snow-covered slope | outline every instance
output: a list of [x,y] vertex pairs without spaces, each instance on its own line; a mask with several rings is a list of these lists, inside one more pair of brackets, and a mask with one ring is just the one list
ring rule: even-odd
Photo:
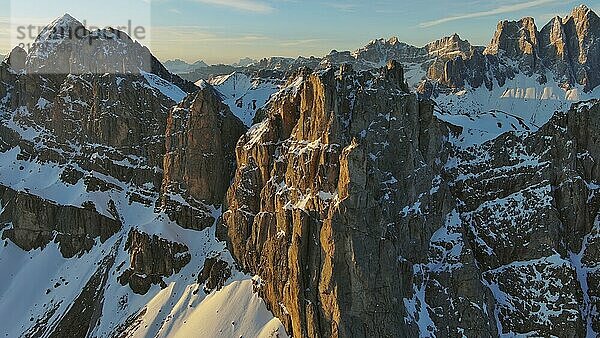
[[[4,337],[72,337],[173,337],[205,336],[210,337],[285,337],[285,331],[254,291],[254,278],[238,271],[225,243],[216,237],[220,206],[206,205],[207,214],[199,215],[209,220],[206,227],[184,228],[181,221],[166,213],[161,200],[167,121],[171,108],[198,88],[169,73],[159,64],[133,72],[98,73],[84,67],[75,74],[56,74],[49,76],[39,70],[66,61],[57,57],[57,44],[63,43],[63,37],[53,35],[51,27],[80,25],[76,19],[66,15],[54,22],[36,41],[36,48],[26,56],[33,74],[12,73],[7,63],[1,63],[0,104],[0,269],[4,274],[0,279],[0,334]],[[140,46],[126,42],[112,52],[116,59],[105,60],[122,66]],[[189,202],[177,194],[171,194],[174,207],[187,207]],[[15,85],[25,77],[30,85],[26,88]],[[116,65],[99,63],[99,69],[109,69]],[[229,111],[221,114],[235,119]]]
[[[0,278],[0,315],[5,319],[0,324],[0,334],[10,337],[16,337],[36,332],[44,336],[63,323],[73,304],[77,304],[88,284],[99,276],[105,276],[98,292],[101,314],[91,335],[106,337],[120,330],[133,337],[209,336],[214,337],[249,336],[271,337],[275,331],[280,338],[286,335],[281,323],[274,319],[263,303],[253,292],[251,277],[234,271],[223,290],[206,295],[195,277],[203,268],[206,258],[216,256],[234,266],[233,261],[224,244],[215,238],[215,226],[199,232],[182,228],[160,211],[155,211],[158,195],[148,184],[144,187],[112,177],[105,172],[88,171],[73,163],[77,169],[86,172],[85,178],[74,184],[65,182],[64,175],[71,169],[60,163],[43,161],[38,158],[22,159],[23,150],[18,146],[0,154],[0,185],[62,205],[82,207],[91,202],[98,213],[110,218],[117,218],[122,224],[121,230],[104,243],[96,240],[92,250],[72,259],[63,258],[57,244],[51,244],[42,249],[24,251],[7,239],[3,240],[0,249],[0,269],[7,278]],[[139,295],[119,283],[117,279],[123,268],[132,265],[126,245],[131,229],[184,245],[189,249],[191,260],[179,273],[165,279],[166,289],[153,285],[147,294]],[[22,125],[10,112],[3,112],[3,125],[14,131],[26,141],[36,144],[40,150],[50,148],[48,143],[49,132]],[[63,153],[75,157],[89,147],[95,148],[91,157],[95,161],[109,160],[103,156],[111,149],[98,145],[79,145],[70,150],[73,154]],[[144,74],[149,83],[143,85],[152,90],[159,81],[158,90],[177,87],[151,74]],[[130,156],[115,161],[120,166],[140,169],[140,158]],[[105,191],[91,191],[85,182],[92,179],[108,183],[111,188]],[[130,196],[140,194],[151,201],[131,201]],[[219,215],[220,210],[214,210],[216,219]],[[3,231],[13,228],[10,224]]]
[[[193,275],[201,270],[205,258],[218,253],[226,255],[225,247],[213,237],[214,229],[208,229],[203,232],[184,231],[175,224],[161,222],[157,214],[155,219],[139,228],[166,238],[186,243],[191,250],[193,261],[178,274],[166,281],[167,285],[165,289],[155,286],[145,296],[138,295],[118,283],[116,278],[122,265],[130,259],[124,247],[127,234],[127,227],[118,235],[103,244],[98,243],[92,251],[74,259],[64,259],[56,245],[28,252],[5,240],[0,249],[0,268],[7,278],[0,278],[0,314],[4,319],[0,325],[2,336],[17,337],[36,332],[42,334],[59,323],[63,314],[72,306],[108,256],[116,263],[106,268],[107,280],[100,295],[103,305],[102,315],[91,335],[104,337],[111,336],[121,325],[129,337],[241,337],[285,337],[285,331],[278,320],[274,319],[261,300],[253,291],[251,278],[237,273],[222,290],[207,295],[200,290]],[[130,325],[124,325],[126,320],[136,318]],[[137,212],[144,211],[138,205]]]
[[150,73],[142,72],[142,74],[150,86],[160,91],[164,95],[176,102],[180,102],[187,94],[182,89],[175,85],[163,79],[157,75]]
[[253,124],[253,120],[258,110],[264,107],[272,95],[278,91],[280,87],[280,81],[269,79],[264,79],[252,78],[245,74],[236,72],[231,74],[214,78],[210,82],[222,96],[224,102],[228,105],[234,114],[248,127]]
[[508,80],[504,86],[496,86],[491,91],[484,87],[474,88],[466,88],[460,91],[442,94],[432,99],[437,103],[439,109],[438,118],[465,128],[461,144],[466,145],[480,144],[495,138],[506,131],[527,132],[535,131],[550,120],[556,111],[567,111],[574,103],[600,97],[600,87],[595,88],[592,92],[585,92],[581,86],[569,89],[563,89],[557,83],[551,82],[540,84],[533,78],[520,73],[513,80]]

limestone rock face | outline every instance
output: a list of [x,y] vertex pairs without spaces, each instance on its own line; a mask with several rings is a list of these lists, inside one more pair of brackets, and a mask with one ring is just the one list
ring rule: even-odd
[[484,54],[498,55],[519,61],[522,68],[530,75],[537,66],[539,55],[538,31],[533,18],[528,17],[517,21],[502,21],[498,24],[497,29],[491,42],[484,51]]
[[582,5],[574,9],[570,16],[563,19],[564,29],[568,38],[566,42],[573,65],[573,74],[576,82],[584,86],[586,90],[591,90],[597,87],[600,83],[600,19],[597,14],[586,7]]
[[16,73],[21,73],[24,69],[25,71],[27,54],[25,50],[17,46],[11,52],[8,56],[6,60],[7,64],[9,65],[11,70]]
[[6,96],[12,88],[14,84],[16,75],[14,73],[10,68],[10,65],[6,62],[0,62],[0,95],[5,98]]
[[71,258],[89,251],[98,239],[103,242],[116,233],[121,229],[120,221],[99,214],[93,209],[71,207],[54,204],[36,196],[25,193],[17,192],[5,186],[0,186],[0,199],[3,207],[0,219],[2,228],[9,227],[3,231],[3,239],[7,238],[24,250],[30,250],[43,248],[53,240],[58,243],[62,254],[66,258]]
[[585,6],[579,6],[568,16],[564,18],[556,17],[540,31],[540,47],[544,63],[548,68],[553,69],[563,83],[577,83],[583,85],[586,90],[591,90],[600,84],[598,73],[600,61],[598,54],[600,50],[600,20],[596,14]]
[[[419,296],[423,291],[435,299],[439,313],[430,315],[448,335],[459,333],[459,312],[473,323],[467,330],[471,335],[488,336],[496,333],[490,294],[477,278],[475,261],[470,249],[455,252],[456,269],[429,270],[428,262],[450,259],[446,250],[458,244],[465,230],[452,224],[453,201],[440,177],[447,153],[449,128],[434,117],[431,103],[418,101],[415,95],[407,93],[404,80],[397,75],[398,64],[391,63],[377,74],[355,72],[349,66],[318,73],[301,72],[298,78],[273,101],[268,118],[241,138],[237,148],[238,169],[227,199],[229,210],[224,213],[223,220],[232,252],[242,267],[262,278],[261,294],[293,336],[324,337],[418,335],[417,325]],[[433,233],[446,222],[450,238],[439,237],[439,247],[430,244]],[[425,273],[437,283],[427,283]],[[454,283],[458,276],[463,276],[460,285]]]
[[202,270],[198,276],[198,284],[204,285],[204,291],[208,294],[213,291],[219,290],[223,287],[225,282],[230,278],[232,273],[231,268],[227,262],[223,260],[218,257],[211,257],[206,259]]
[[[207,87],[189,96],[182,102],[170,110],[167,120],[166,135],[166,154],[164,158],[164,171],[162,187],[162,206],[169,214],[171,218],[176,219],[185,227],[200,230],[213,225],[215,220],[210,211],[210,206],[217,206],[222,204],[235,170],[235,147],[238,139],[247,130],[242,122],[232,114],[229,108],[225,105],[212,87]],[[172,203],[175,196],[183,197],[188,204]]]
[[443,56],[447,55],[450,53],[460,53],[465,54],[470,52],[472,48],[471,44],[467,41],[461,39],[459,35],[455,33],[450,36],[446,37],[430,43],[425,46],[425,47],[430,55]]
[[542,335],[573,336],[584,337],[597,328],[600,323],[597,314],[589,309],[597,303],[598,287],[593,267],[597,266],[598,248],[592,244],[597,236],[597,216],[600,206],[596,193],[599,172],[594,164],[599,155],[597,150],[600,104],[596,101],[574,106],[571,111],[558,114],[535,134],[519,137],[512,134],[506,134],[481,146],[459,155],[458,165],[447,172],[453,180],[449,187],[461,202],[458,209],[472,239],[472,248],[484,282],[493,290],[499,322],[505,335],[510,332],[518,334],[535,331]]
[[[527,134],[508,133],[485,143],[464,149],[451,141],[460,130],[437,119],[432,104],[409,94],[399,65],[392,63],[378,71],[355,71],[348,65],[324,71],[300,70],[266,108],[266,119],[240,138],[236,151],[238,169],[227,197],[227,211],[223,214],[221,234],[239,264],[248,272],[260,276],[260,293],[293,336],[409,336],[423,335],[492,337],[512,333],[585,337],[600,324],[593,309],[598,299],[596,268],[598,263],[596,218],[600,208],[597,197],[597,168],[598,100],[574,106],[570,112],[559,113],[540,130]],[[527,35],[512,51],[536,56],[540,49],[527,49],[534,36]],[[484,63],[494,59],[501,70],[501,56],[487,55],[476,49]]]
[[[387,60],[395,60],[400,62],[409,61],[424,61],[427,57],[427,50],[424,48],[418,48],[399,41],[397,38],[393,37],[388,40],[378,39],[372,41],[364,47],[352,53],[353,57],[376,65],[387,61],[381,57],[382,52],[386,54]],[[332,52],[331,57],[337,53]]]
[[464,80],[455,78],[460,75],[464,70],[459,67],[453,66],[455,67],[449,66],[451,60],[462,60],[473,53],[473,48],[468,41],[462,39],[456,34],[452,35],[430,43],[425,47],[430,57],[435,57],[435,58],[427,70],[427,78],[439,79],[444,83],[453,84],[456,82]]
[[129,284],[133,291],[139,294],[146,294],[152,285],[159,284],[162,288],[167,287],[162,277],[168,277],[178,272],[191,261],[191,256],[187,247],[182,244],[168,241],[155,235],[151,236],[147,234],[134,229],[130,231],[125,247],[130,256],[130,267],[123,272],[119,277],[119,281],[124,285]]
[[593,11],[584,6],[579,6],[569,15],[563,18],[559,17],[554,18],[539,31],[533,19],[529,17],[516,21],[501,21],[490,43],[486,48],[472,47],[468,51],[468,45],[458,39],[450,37],[427,46],[436,46],[440,45],[448,47],[433,49],[442,51],[427,70],[427,81],[432,81],[451,89],[460,89],[467,85],[476,88],[483,86],[490,90],[496,85],[503,86],[507,79],[512,79],[518,74],[534,77],[539,83],[543,84],[550,80],[548,74],[564,88],[571,88],[580,84],[587,93],[600,85],[598,68],[600,64],[598,59],[600,44],[600,19]]
[[600,84],[596,70],[600,67],[599,51],[600,45],[600,18],[590,9],[582,5],[574,9],[571,14],[563,18],[558,17],[554,18],[539,31],[538,31],[532,18],[525,18],[518,21],[503,21],[499,23],[494,37],[485,50],[483,54],[495,55],[503,59],[514,60],[519,63],[519,70],[530,76],[535,73],[542,75],[546,69],[552,70],[556,79],[566,86],[578,84],[583,86],[586,91],[590,91]]

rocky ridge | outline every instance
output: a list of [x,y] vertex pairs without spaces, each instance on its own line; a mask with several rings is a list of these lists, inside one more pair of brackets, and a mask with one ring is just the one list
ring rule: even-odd
[[449,91],[456,92],[465,89],[482,87],[487,89],[502,88],[521,74],[533,78],[541,87],[551,82],[566,90],[578,88],[583,92],[590,92],[600,85],[597,75],[600,62],[597,58],[600,42],[599,31],[600,23],[598,15],[586,6],[577,6],[568,16],[555,18],[539,29],[531,16],[515,21],[500,21],[488,46],[475,46],[460,38],[456,33],[418,48],[402,42],[396,37],[374,40],[365,46],[354,51],[334,51],[323,57],[309,57],[289,58],[277,57],[267,58],[247,66],[212,66],[204,70],[202,74],[186,74],[195,81],[200,78],[208,80],[216,76],[238,72],[265,79],[285,79],[302,67],[318,70],[349,63],[358,71],[382,67],[390,60],[400,61],[407,73],[407,81],[423,95],[432,96]]
[[600,105],[597,100],[575,106],[568,112],[559,114],[535,133],[508,133],[490,141],[467,148],[459,147],[453,141],[463,130],[439,120],[432,102],[420,101],[408,91],[400,66],[393,62],[379,71],[356,72],[348,66],[320,72],[302,72],[270,102],[267,118],[240,139],[236,152],[238,168],[227,198],[228,209],[223,215],[223,225],[231,252],[244,269],[261,277],[260,293],[293,336],[418,336],[488,336],[529,334],[584,337],[597,332],[598,319],[594,311],[597,287],[594,281],[598,254],[593,244],[597,215],[595,166],[596,118]]
[[[164,168],[162,188],[162,207],[170,217],[183,227],[201,230],[212,226],[216,220],[211,206],[217,206],[222,204],[235,169],[234,148],[240,136],[245,133],[246,128],[238,118],[234,116],[212,87],[207,86],[190,96],[171,109],[167,118],[166,139],[166,153],[164,157]],[[182,198],[185,202],[181,203]]]
[[[452,128],[433,117],[433,103],[418,101],[416,95],[409,93],[399,64],[392,62],[375,73],[354,71],[349,66],[317,73],[303,73],[272,101],[267,119],[254,127],[239,141],[237,152],[238,168],[234,182],[228,193],[228,210],[222,215],[232,253],[244,268],[262,278],[261,294],[293,336],[389,336],[399,332],[409,336],[419,334],[419,316],[430,315],[407,305],[423,281],[417,262],[427,263],[431,237],[449,218],[453,201],[441,174],[449,152],[448,136]],[[490,294],[473,272],[476,268],[474,258],[468,253],[452,258],[462,263],[454,272],[449,266],[440,267],[440,289],[435,301],[440,312],[469,312],[469,323],[482,323],[462,328],[474,335],[490,335],[495,327]],[[454,274],[467,274],[468,289],[456,288],[450,280]],[[457,331],[458,318],[441,317],[443,327]],[[460,239],[461,229],[451,230]],[[460,305],[451,300],[461,298]]]
[[[221,101],[219,94],[209,86],[198,87],[168,72],[147,49],[120,32],[112,30],[88,31],[75,19],[67,15],[56,20],[43,31],[29,52],[16,47],[0,66],[1,121],[0,134],[1,235],[4,242],[0,250],[0,264],[11,280],[2,280],[0,312],[10,325],[0,325],[0,333],[10,336],[119,336],[124,334],[142,336],[167,335],[168,324],[178,310],[166,302],[179,297],[201,304],[208,294],[197,290],[218,291],[230,282],[250,283],[250,278],[233,268],[233,260],[222,244],[214,238],[214,225],[235,165],[233,151],[236,141],[247,129]],[[269,315],[258,300],[247,324],[238,328],[240,335],[267,330],[279,331],[278,322],[269,323]],[[81,38],[70,38],[64,31],[81,29]],[[168,292],[162,312],[152,308]],[[24,295],[13,287],[27,284],[29,293]],[[222,318],[236,320],[241,315],[231,311]],[[244,291],[239,299],[252,299],[252,293]],[[108,54],[92,57],[100,49]],[[92,36],[95,43],[83,47]]]

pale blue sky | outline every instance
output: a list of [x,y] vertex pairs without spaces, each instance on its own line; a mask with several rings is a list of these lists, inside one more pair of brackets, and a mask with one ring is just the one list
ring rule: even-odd
[[189,61],[202,59],[210,63],[237,61],[241,57],[261,58],[267,56],[322,56],[332,50],[353,50],[376,38],[396,36],[401,40],[418,46],[455,32],[475,44],[488,44],[497,22],[502,19],[518,19],[524,16],[533,16],[540,28],[554,15],[565,15],[575,6],[582,3],[600,13],[600,0],[532,0],[528,1],[516,0],[483,1],[473,0],[383,0],[365,1],[343,0],[99,0],[55,1],[50,2],[35,0],[0,0],[1,13],[10,13],[0,17],[0,52],[6,52],[13,43],[9,38],[14,31],[7,23],[13,18],[20,17],[22,21],[40,25],[65,12],[94,25],[126,25],[129,19],[133,24],[151,28],[144,42],[160,59],[179,58]]

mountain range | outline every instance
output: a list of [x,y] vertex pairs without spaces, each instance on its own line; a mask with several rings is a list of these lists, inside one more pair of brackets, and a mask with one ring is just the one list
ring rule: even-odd
[[212,65],[210,66],[201,60],[195,62],[191,64],[184,61],[180,59],[168,60],[164,62],[164,66],[170,71],[175,74],[183,75],[187,74],[192,77],[195,72],[201,71],[207,68],[214,68],[215,71],[221,67],[227,67],[236,68],[247,67],[257,62],[256,60],[249,58],[242,58],[237,62],[230,65]]
[[376,40],[353,52],[333,52],[322,58],[270,58],[227,66],[190,65],[180,60],[161,64],[147,48],[111,28],[86,32],[79,40],[55,32],[84,27],[68,14],[47,25],[28,51],[16,47],[0,65],[0,271],[0,334],[9,337],[472,337],[596,337],[600,332],[600,169],[600,20],[594,11],[579,5],[567,16],[554,18],[539,30],[532,18],[500,22],[488,47],[474,46],[454,34],[418,48],[393,39]]
[[164,63],[165,67],[170,71],[175,74],[189,73],[195,70],[203,68],[207,68],[209,66],[203,61],[197,61],[192,64],[190,64],[184,61],[179,59],[169,60]]

